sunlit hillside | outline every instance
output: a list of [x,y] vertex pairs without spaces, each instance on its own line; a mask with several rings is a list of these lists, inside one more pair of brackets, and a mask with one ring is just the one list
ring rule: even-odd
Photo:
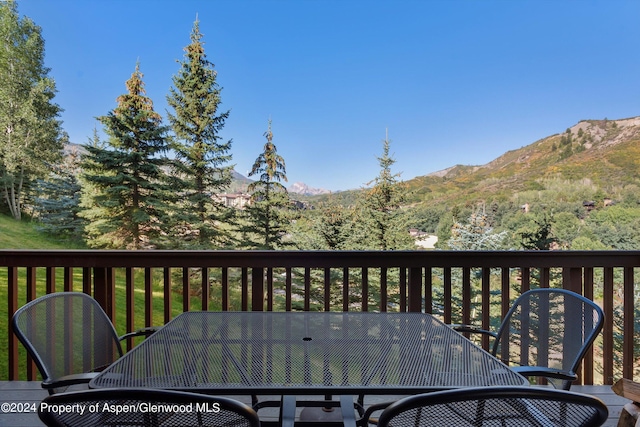
[[39,231],[36,224],[28,221],[17,221],[6,215],[0,214],[0,249],[79,249],[78,244],[57,240]]
[[585,181],[598,188],[604,197],[615,198],[624,187],[638,182],[640,178],[640,117],[620,120],[594,120],[582,121],[561,134],[549,136],[522,148],[508,152],[488,164],[480,166],[455,166],[444,171],[408,180],[407,184],[412,192],[412,203],[433,202],[450,204],[465,203],[482,200],[509,200],[515,193],[544,189],[547,182],[566,181]]
[[[640,186],[640,117],[619,120],[584,120],[572,126],[562,133],[546,137],[522,148],[510,151],[485,165],[455,165],[444,170],[406,180],[410,206],[427,205],[448,208],[458,205],[469,205],[479,202],[517,202],[528,197],[531,192],[541,191],[553,187],[566,187],[562,200],[548,200],[549,205],[555,202],[566,202],[566,192],[570,192],[573,186],[587,187],[593,190],[583,194],[574,192],[573,201],[577,201],[583,195],[615,199],[621,197],[624,190],[633,191],[633,186]],[[311,202],[319,204],[331,198],[336,202],[345,205],[353,204],[356,199],[358,190],[311,197]],[[402,165],[393,165],[400,169]]]

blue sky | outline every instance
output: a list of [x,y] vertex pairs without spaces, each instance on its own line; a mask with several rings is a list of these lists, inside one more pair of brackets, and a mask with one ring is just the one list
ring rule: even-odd
[[58,86],[56,101],[65,111],[61,117],[73,143],[86,143],[97,123],[94,118],[111,111],[139,59],[147,92],[161,116],[166,117],[166,99],[197,13],[208,59],[214,63],[222,90],[222,109],[232,110],[221,135],[232,142],[233,164],[245,175],[263,148],[269,117],[273,123],[274,142],[286,162],[289,183],[298,182],[335,191],[363,187],[379,173],[378,160],[387,128],[395,163],[393,170],[406,180],[459,164],[485,164],[505,152],[562,131],[583,119],[616,119],[640,115],[640,1],[606,0],[501,0],[324,0],[18,0],[18,10],[41,26],[46,43],[46,63]]

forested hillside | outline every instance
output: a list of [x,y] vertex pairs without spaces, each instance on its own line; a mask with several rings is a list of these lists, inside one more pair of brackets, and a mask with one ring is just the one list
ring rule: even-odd
[[[438,247],[445,249],[546,249],[553,248],[576,249],[637,249],[640,245],[640,117],[619,120],[585,120],[568,128],[565,132],[544,138],[520,149],[509,151],[486,165],[455,165],[448,169],[405,181],[407,227],[438,235]],[[332,203],[345,207],[356,206],[360,191],[351,191],[313,198],[311,202],[321,206]]]
[[562,133],[547,137],[520,149],[510,151],[484,166],[456,166],[445,171],[413,179],[407,182],[415,226],[439,234],[441,247],[445,247],[453,223],[468,224],[478,217],[486,223],[483,232],[505,232],[505,247],[515,249],[528,246],[535,249],[552,248],[591,249],[637,249],[640,245],[640,117],[620,120],[588,120],[579,122]]
[[543,190],[546,182],[562,180],[573,181],[587,180],[604,192],[603,196],[619,197],[621,189],[630,184],[637,184],[640,177],[640,117],[620,120],[587,120],[570,127],[564,133],[550,136],[517,150],[510,151],[484,166],[456,166],[443,171],[407,181],[415,202],[430,201],[456,203],[472,202],[484,199],[510,200],[514,194],[531,190]]

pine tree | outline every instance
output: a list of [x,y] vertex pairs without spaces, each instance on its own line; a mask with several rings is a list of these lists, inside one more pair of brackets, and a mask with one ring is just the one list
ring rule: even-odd
[[349,249],[349,242],[353,227],[353,213],[349,210],[332,201],[330,201],[320,208],[320,215],[313,225],[313,229],[320,237],[320,241],[322,245],[321,249],[338,250],[344,250]]
[[485,211],[484,206],[481,206],[474,212],[470,216],[466,222],[455,221],[451,229],[451,236],[447,243],[449,249],[456,250],[498,250],[503,249],[507,235],[506,231],[495,233],[490,223],[490,218]]
[[251,204],[245,208],[245,214],[248,224],[240,228],[244,238],[243,245],[250,248],[272,250],[288,244],[282,240],[289,229],[290,219],[290,201],[288,193],[281,181],[287,181],[285,163],[284,159],[278,154],[274,143],[270,122],[268,130],[264,135],[267,140],[263,151],[255,161],[249,176],[257,175],[259,179],[249,185],[248,190],[251,194]]
[[552,232],[553,218],[545,212],[538,218],[534,219],[534,229],[526,231],[520,233],[522,248],[526,250],[549,250],[553,244],[557,243],[557,239]]
[[196,20],[190,37],[191,42],[185,49],[186,53],[179,72],[173,79],[173,86],[167,100],[174,112],[167,115],[175,136],[174,149],[176,157],[172,187],[179,198],[175,201],[173,216],[174,225],[173,229],[179,241],[183,241],[193,235],[197,236],[197,244],[190,243],[191,247],[198,247],[204,248],[229,246],[232,240],[229,230],[225,225],[233,221],[233,210],[215,197],[228,189],[232,180],[232,166],[228,165],[232,158],[230,153],[231,141],[223,142],[219,134],[229,115],[229,111],[218,112],[221,101],[221,89],[217,82],[217,74],[212,63],[206,58],[198,21]]
[[79,215],[80,209],[81,186],[77,178],[80,159],[80,153],[76,150],[71,150],[60,165],[51,165],[51,173],[47,179],[41,179],[36,182],[36,197],[34,210],[40,223],[39,228],[48,233],[68,239],[78,241],[82,239],[85,222]]
[[142,74],[137,63],[134,73],[126,83],[128,92],[117,98],[118,105],[113,111],[99,118],[109,137],[106,147],[99,144],[85,145],[88,154],[83,163],[84,178],[95,193],[84,200],[86,210],[81,214],[91,222],[86,229],[90,245],[95,247],[139,249],[156,245],[164,221],[164,196],[166,188],[166,175],[162,168],[167,163],[162,154],[168,149],[165,127],[161,125],[161,116],[154,111],[152,100],[145,95]]
[[393,174],[391,168],[396,161],[389,154],[390,142],[387,136],[383,142],[383,154],[378,159],[381,169],[379,175],[368,185],[373,184],[371,188],[362,192],[362,196],[360,200],[360,219],[359,223],[360,231],[356,234],[361,237],[364,245],[363,249],[388,250],[413,249],[415,245],[408,233],[406,213],[401,208],[406,199],[406,190],[402,182],[398,181],[400,174]]
[[45,177],[49,172],[49,165],[59,161],[63,145],[67,138],[61,127],[61,123],[57,118],[62,110],[53,100],[56,92],[55,81],[47,75],[50,70],[44,66],[44,41],[41,35],[41,29],[27,17],[19,18],[16,1],[1,1],[0,6],[0,39],[2,43],[0,50],[0,130],[0,191],[14,219],[21,219],[25,191],[35,179]]

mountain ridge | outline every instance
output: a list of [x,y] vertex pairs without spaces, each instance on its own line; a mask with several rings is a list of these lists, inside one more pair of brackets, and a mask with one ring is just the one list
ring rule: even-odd
[[606,189],[636,182],[640,179],[640,116],[616,120],[583,120],[568,128],[565,132],[548,136],[518,149],[510,150],[484,165],[455,165],[445,169],[407,180],[405,184],[414,194],[411,202],[430,201],[469,201],[476,197],[507,197],[515,191],[523,191],[536,188],[542,180],[563,179],[567,180],[590,179],[597,185]]
[[318,188],[313,188],[302,182],[296,182],[287,188],[288,192],[308,196],[313,196],[317,195],[328,194],[332,192],[326,189]]

